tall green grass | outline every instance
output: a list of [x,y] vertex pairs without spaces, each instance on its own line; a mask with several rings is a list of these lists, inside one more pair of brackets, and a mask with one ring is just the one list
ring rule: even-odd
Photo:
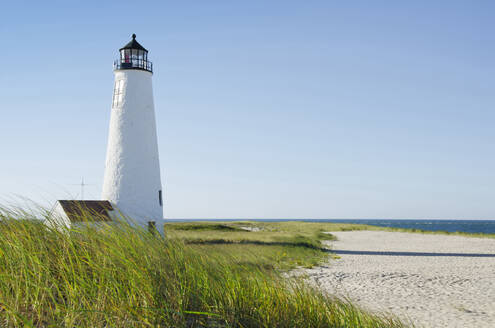
[[41,222],[32,220],[31,214],[18,209],[5,209],[0,209],[0,326],[17,327],[381,327],[403,327],[397,319],[365,313],[350,303],[329,297],[295,279],[284,278],[272,271],[236,262],[235,258],[222,253],[209,254],[157,233],[151,233],[123,222],[96,226],[86,224],[74,229],[49,228]]

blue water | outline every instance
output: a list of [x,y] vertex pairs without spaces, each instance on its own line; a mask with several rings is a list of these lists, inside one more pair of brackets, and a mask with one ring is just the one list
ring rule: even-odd
[[[462,232],[473,233],[478,233],[495,234],[495,220],[391,220],[369,219],[323,219],[319,220],[311,219],[248,219],[252,221],[273,222],[290,221],[317,222],[347,223],[364,224],[382,227],[402,228],[423,230],[436,231]],[[246,221],[246,219],[199,219],[202,221]],[[190,220],[169,219],[167,221],[188,221]]]

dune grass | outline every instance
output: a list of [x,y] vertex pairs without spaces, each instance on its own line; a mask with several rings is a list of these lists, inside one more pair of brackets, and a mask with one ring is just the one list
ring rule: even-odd
[[[31,215],[19,210],[0,209],[0,325],[11,327],[266,327],[403,327],[402,323],[393,318],[368,314],[349,303],[326,296],[295,279],[282,278],[276,271],[267,269],[246,257],[239,259],[227,252],[206,252],[202,245],[186,245],[178,238],[170,238],[133,227],[123,222],[111,225],[102,224],[97,227],[87,224],[71,229],[50,229],[40,222],[31,220]],[[242,252],[242,244],[228,244]],[[264,241],[279,240],[272,236],[266,235]],[[198,234],[197,229],[187,230]],[[234,230],[240,234],[251,233]],[[237,236],[243,239],[252,240],[247,237]],[[185,231],[176,228],[175,232]]]
[[373,227],[363,225],[349,224],[298,222],[294,221],[282,222],[239,221],[231,222],[199,222],[165,223],[166,235],[172,239],[179,239],[197,250],[206,254],[227,254],[235,258],[238,262],[271,270],[286,270],[298,267],[310,267],[320,264],[331,256],[327,248],[323,245],[322,240],[332,240],[336,237],[326,232],[333,231],[362,230],[372,229]]
[[349,231],[368,230],[447,235],[473,237],[495,238],[494,234],[473,234],[460,232],[430,231],[411,229],[391,228],[357,224],[318,222],[289,221],[275,222],[248,221],[190,221],[167,223],[165,229],[167,236],[172,239],[178,239],[193,247],[198,251],[207,254],[229,254],[229,256],[235,257],[237,261],[246,265],[255,266],[269,270],[285,271],[299,267],[309,268],[318,265],[332,257],[331,250],[323,245],[323,241],[336,239],[330,232],[341,231]]

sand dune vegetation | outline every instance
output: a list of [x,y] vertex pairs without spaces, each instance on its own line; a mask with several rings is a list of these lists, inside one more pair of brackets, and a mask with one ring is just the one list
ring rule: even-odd
[[[165,236],[136,228],[124,222],[116,225],[101,224],[97,227],[88,224],[72,229],[53,229],[34,219],[35,215],[22,209],[2,208],[0,216],[0,325],[14,327],[272,327],[404,327],[396,318],[366,313],[348,302],[324,295],[300,280],[290,279],[281,274],[284,268],[312,264],[301,260],[309,255],[327,256],[319,246],[319,240],[308,232],[293,236],[289,231],[276,236],[276,231],[268,226],[256,234],[263,235],[262,243],[236,243],[234,238],[231,244],[203,244],[180,235],[185,232],[213,232],[207,227],[192,229],[178,225],[173,228],[167,224]],[[241,234],[242,240],[255,241],[255,237],[249,237],[249,223],[238,223],[229,228],[211,226],[215,233]],[[280,244],[269,245],[272,240]],[[270,260],[276,265],[266,265]]]

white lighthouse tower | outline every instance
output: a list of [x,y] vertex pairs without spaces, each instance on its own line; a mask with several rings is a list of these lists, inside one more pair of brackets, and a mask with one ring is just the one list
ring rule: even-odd
[[115,79],[108,140],[102,199],[107,200],[123,214],[129,217],[139,224],[145,226],[153,226],[157,220],[163,220],[163,205],[157,137],[152,86],[152,64],[148,59],[148,51],[136,41],[136,36],[134,33],[130,42],[120,49],[120,58],[114,62],[114,73]]

